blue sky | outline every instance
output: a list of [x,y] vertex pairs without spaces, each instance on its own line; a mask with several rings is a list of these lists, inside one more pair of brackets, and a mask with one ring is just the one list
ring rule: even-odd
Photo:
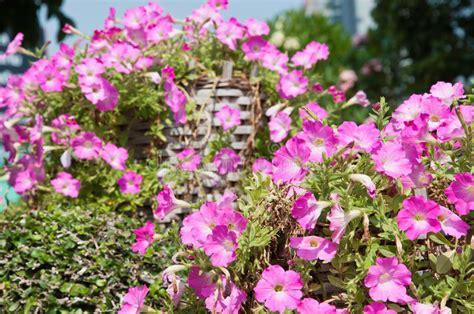
[[[128,9],[142,5],[146,5],[151,0],[65,0],[63,7],[63,11],[75,21],[77,27],[83,32],[87,34],[92,34],[93,30],[98,28],[102,28],[104,19],[107,17],[109,9],[112,5],[116,8],[118,17],[122,17],[124,12]],[[227,17],[234,16],[240,20],[244,20],[251,17],[263,20],[269,19],[275,16],[282,11],[293,8],[297,8],[303,5],[304,0],[230,0],[229,9],[223,14]],[[178,18],[183,18],[190,14],[192,10],[200,6],[206,0],[154,0],[158,3],[168,12]],[[58,46],[55,41],[58,24],[55,20],[44,22],[45,28],[46,38],[52,41],[49,51],[52,52],[56,51]],[[42,22],[46,20],[46,10],[42,10],[41,15]],[[66,42],[71,43],[75,40],[71,37]]]

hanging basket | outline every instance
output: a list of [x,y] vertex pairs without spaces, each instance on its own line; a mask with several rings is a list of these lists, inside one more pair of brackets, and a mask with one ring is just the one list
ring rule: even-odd
[[[262,117],[261,98],[258,84],[252,84],[249,78],[243,75],[233,75],[232,62],[224,62],[223,73],[221,77],[213,78],[202,77],[191,84],[187,91],[191,98],[190,101],[196,105],[193,112],[194,119],[185,125],[173,124],[164,128],[163,134],[167,141],[163,142],[145,134],[150,130],[152,122],[139,121],[127,126],[128,134],[128,148],[133,150],[136,160],[145,162],[149,158],[152,147],[158,149],[159,153],[158,160],[163,163],[168,162],[172,167],[178,164],[177,154],[187,147],[193,148],[203,157],[208,155],[211,149],[210,144],[223,130],[214,116],[225,105],[240,111],[240,125],[235,127],[230,137],[230,147],[240,156],[241,160],[237,172],[220,175],[212,162],[208,162],[202,166],[203,171],[214,174],[210,177],[198,179],[194,178],[185,184],[172,186],[176,197],[192,203],[197,201],[201,202],[206,200],[213,201],[219,200],[225,191],[236,191],[242,176],[242,165],[247,164],[251,161],[255,135]],[[189,211],[182,208],[170,214],[165,222],[176,219],[176,215],[182,216]]]

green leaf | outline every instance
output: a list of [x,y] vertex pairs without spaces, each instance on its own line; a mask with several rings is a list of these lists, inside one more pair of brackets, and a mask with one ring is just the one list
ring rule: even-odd
[[333,286],[343,289],[345,289],[347,285],[340,279],[331,275],[328,275],[327,277],[329,281]]
[[446,254],[448,253],[444,253],[440,254],[437,258],[436,267],[436,272],[440,274],[444,274],[448,272],[452,269],[452,264],[451,260],[452,254],[452,250],[451,252],[447,252],[451,254],[449,255]]

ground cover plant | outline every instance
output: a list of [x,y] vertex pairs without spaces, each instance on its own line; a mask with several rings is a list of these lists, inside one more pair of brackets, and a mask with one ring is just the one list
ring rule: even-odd
[[[155,3],[126,11],[124,18],[117,18],[112,8],[103,28],[89,37],[68,25],[63,30],[80,38],[76,47],[63,46],[50,60],[42,55],[43,48],[33,52],[21,48],[21,33],[9,46],[5,55],[21,52],[39,58],[22,77],[11,76],[7,87],[0,89],[2,143],[7,151],[2,175],[23,200],[1,217],[14,223],[5,225],[2,235],[2,276],[6,281],[2,302],[8,310],[77,307],[86,311],[110,309],[125,313],[145,311],[234,313],[247,312],[350,313],[468,313],[474,311],[471,230],[474,205],[473,150],[473,100],[461,83],[435,82],[425,94],[413,94],[394,110],[383,100],[371,105],[362,90],[351,96],[333,86],[322,86],[312,67],[330,57],[330,46],[313,40],[290,58],[265,39],[270,29],[263,21],[224,19],[220,12],[229,4],[224,0],[209,0],[184,20],[176,20]],[[196,79],[217,77],[226,62],[233,62],[236,73],[249,79],[264,95],[260,120],[255,120],[252,164],[246,165],[231,147],[230,135],[241,123],[241,111],[224,104],[215,116],[219,128],[205,156],[189,145],[178,154],[176,162],[160,162],[160,145],[167,140],[164,128],[174,125],[200,125],[202,113],[190,92]],[[199,182],[213,177],[204,167],[212,163],[220,176],[243,168],[247,173],[238,187],[213,200],[199,199],[191,204],[175,196],[175,191],[190,179]],[[152,122],[147,134],[155,140],[145,161],[138,160],[128,142],[127,122],[144,120]],[[106,268],[63,283],[51,270],[65,266],[65,275],[83,265],[75,260],[85,258],[92,269],[113,258],[111,278],[103,278]],[[362,124],[341,120],[341,113],[355,106],[371,107],[372,113]],[[159,223],[178,209],[193,209],[180,223],[163,229]],[[66,266],[50,260],[65,248]],[[74,248],[92,244],[101,238],[112,247],[100,244],[80,250]],[[67,235],[59,244],[52,239],[58,230]],[[40,295],[38,289],[48,284],[48,292]],[[67,219],[78,234],[68,232]],[[33,272],[37,266],[43,270],[44,277]],[[142,219],[142,226],[137,228],[137,219]],[[34,247],[41,240],[41,249]]]

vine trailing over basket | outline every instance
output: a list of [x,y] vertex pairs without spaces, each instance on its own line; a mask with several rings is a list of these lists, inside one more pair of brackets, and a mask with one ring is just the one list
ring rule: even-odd
[[[39,210],[53,201],[67,206],[105,204],[118,211],[133,210],[155,202],[154,220],[160,221],[184,207],[195,210],[183,219],[178,236],[174,227],[160,234],[151,220],[135,231],[136,242],[131,249],[138,254],[151,256],[169,241],[179,248],[168,267],[148,285],[130,288],[122,300],[120,313],[137,313],[142,310],[189,311],[205,310],[215,313],[261,312],[338,313],[395,313],[409,310],[415,313],[469,312],[474,310],[471,230],[474,204],[472,96],[466,96],[462,83],[436,82],[425,95],[414,94],[392,112],[384,99],[372,106],[372,116],[361,124],[340,120],[338,113],[357,104],[365,108],[371,105],[361,90],[346,101],[346,94],[333,85],[323,89],[311,68],[329,57],[329,48],[324,43],[312,42],[290,59],[264,38],[270,32],[266,23],[250,19],[243,24],[233,17],[226,21],[219,12],[228,6],[227,0],[209,0],[182,22],[165,13],[157,3],[128,10],[120,21],[112,8],[102,30],[96,30],[91,39],[68,25],[63,31],[77,34],[86,44],[83,48],[64,46],[50,59],[21,48],[21,35],[17,36],[2,57],[19,51],[39,58],[23,76],[12,76],[6,88],[0,88],[2,142],[9,154],[2,172],[32,210]],[[236,72],[251,79],[258,104],[254,116],[266,116],[269,121],[251,121],[254,129],[249,142],[255,144],[252,168],[238,190],[227,191],[216,201],[201,199],[192,204],[176,197],[175,190],[187,182],[216,179],[205,167],[212,163],[220,176],[237,171],[243,158],[231,148],[230,135],[240,126],[242,111],[224,104],[215,115],[220,134],[210,140],[210,151],[203,155],[190,146],[178,153],[176,162],[158,163],[159,143],[144,163],[133,159],[135,152],[127,149],[128,134],[120,127],[132,120],[154,121],[148,133],[158,143],[166,140],[164,129],[170,125],[199,126],[203,112],[188,88],[201,77],[213,78],[230,59]],[[147,298],[158,298],[159,309],[144,305]],[[261,105],[260,90],[266,97]]]

